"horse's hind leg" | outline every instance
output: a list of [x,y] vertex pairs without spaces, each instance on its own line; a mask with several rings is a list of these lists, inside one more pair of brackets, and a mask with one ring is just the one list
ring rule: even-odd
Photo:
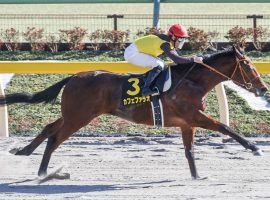
[[82,127],[71,127],[64,124],[63,125],[57,132],[57,133],[49,137],[47,143],[45,150],[40,166],[38,173],[39,176],[46,175],[48,166],[52,153],[57,149],[59,145],[69,138],[71,135]]
[[60,144],[61,143],[57,142],[57,137],[55,136],[51,136],[50,138],[49,136],[46,147],[42,160],[38,173],[39,176],[45,175],[47,174],[47,170],[50,159],[53,152]]
[[59,118],[59,119],[52,123],[47,125],[37,137],[29,144],[23,148],[15,148],[10,150],[10,153],[17,155],[27,155],[25,156],[31,155],[32,152],[46,139],[51,136],[55,134],[59,127],[61,127],[63,123],[63,119],[61,118]]
[[207,129],[220,132],[231,137],[241,144],[241,145],[247,149],[250,149],[254,154],[255,155],[262,155],[262,153],[260,149],[254,144],[247,140],[242,136],[226,125],[219,122],[211,118],[201,111],[197,116],[196,114],[196,126]]

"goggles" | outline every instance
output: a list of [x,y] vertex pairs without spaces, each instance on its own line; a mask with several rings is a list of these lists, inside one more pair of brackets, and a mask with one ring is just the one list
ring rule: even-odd
[[186,38],[176,38],[177,41],[181,42],[186,41]]
[[182,48],[186,40],[186,38],[178,38],[175,40],[179,41],[179,44],[177,48],[179,49],[183,49]]

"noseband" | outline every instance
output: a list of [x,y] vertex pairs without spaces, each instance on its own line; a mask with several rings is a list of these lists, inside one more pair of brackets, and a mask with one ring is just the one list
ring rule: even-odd
[[[248,62],[249,61],[245,58],[240,59],[236,58],[237,62],[236,63],[235,68],[231,76],[230,77],[226,75],[212,67],[204,63],[199,63],[209,69],[211,71],[213,71],[218,74],[224,77],[228,80],[230,80],[234,82],[243,87],[244,87],[249,90],[250,89],[253,87],[253,84],[251,84],[261,76],[257,73],[257,76],[251,79],[249,77],[243,68],[243,65],[242,67],[241,62],[245,62],[244,61]],[[238,69],[239,69],[241,74],[242,79],[244,83],[244,84],[241,83],[235,80],[233,80],[233,78],[237,70]]]
[[[244,84],[241,84],[241,85],[245,87],[247,88],[245,89],[251,89],[253,86],[253,84],[251,84],[261,76],[256,72],[257,76],[251,79],[249,77],[243,68],[243,65],[242,67],[241,62],[246,62],[244,61],[248,62],[248,60],[244,58],[242,59],[237,59],[237,63],[234,71],[232,75],[231,74],[231,78],[232,80],[235,73],[237,70],[237,68],[239,68]],[[240,84],[240,83],[238,81],[238,84]]]

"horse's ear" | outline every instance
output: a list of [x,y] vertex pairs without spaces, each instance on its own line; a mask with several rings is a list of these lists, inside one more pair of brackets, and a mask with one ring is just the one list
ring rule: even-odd
[[243,45],[239,44],[240,45],[234,44],[233,45],[233,49],[235,52],[239,52],[240,54],[244,54],[245,50],[244,52],[244,48]]
[[241,58],[239,59],[243,58],[244,50],[241,46],[234,44],[233,46],[233,50],[238,58]]
[[242,54],[246,54],[245,53],[244,47],[241,43],[238,47],[238,51]]
[[237,44],[233,44],[232,47],[235,52],[238,52],[239,50],[239,48]]

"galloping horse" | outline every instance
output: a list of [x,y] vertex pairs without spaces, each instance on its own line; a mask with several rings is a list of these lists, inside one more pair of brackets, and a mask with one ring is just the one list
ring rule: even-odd
[[[196,127],[207,129],[220,132],[231,137],[240,143],[244,148],[249,149],[256,154],[260,154],[260,149],[230,128],[206,115],[204,111],[206,107],[205,100],[208,93],[211,90],[218,84],[226,80],[230,80],[252,92],[257,96],[263,96],[267,90],[267,86],[260,77],[250,59],[244,55],[238,47],[233,47],[210,55],[204,58],[204,64],[181,64],[171,66],[172,82],[172,86],[170,90],[162,94],[160,98],[163,103],[164,111],[164,123],[165,127],[180,127],[182,131],[182,136],[185,149],[185,155],[188,161],[192,178],[196,179],[199,178],[196,168],[194,158],[193,146]],[[64,79],[44,90],[33,94],[21,93],[10,94],[0,98],[0,105],[18,103],[48,103],[55,100],[61,89],[65,86],[62,96],[61,105],[62,116],[52,123],[47,125],[39,135],[28,145],[23,148],[18,148],[11,151],[16,155],[30,155],[44,140],[48,138],[47,144],[38,173],[39,176],[47,174],[47,169],[52,153],[57,149],[60,144],[66,140],[74,133],[87,124],[96,117],[102,114],[109,114],[117,116],[136,123],[149,125],[153,125],[153,121],[150,103],[148,102],[135,105],[125,106],[122,105],[121,96],[124,82],[127,76],[106,72],[99,73],[95,72],[82,72]]]

